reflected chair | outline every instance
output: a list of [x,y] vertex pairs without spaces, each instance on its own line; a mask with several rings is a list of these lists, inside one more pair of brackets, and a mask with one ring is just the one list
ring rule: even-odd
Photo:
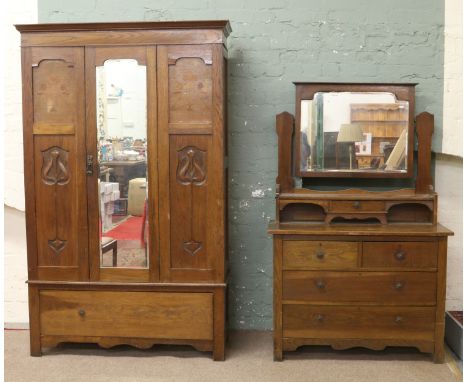
[[101,237],[101,250],[102,256],[107,252],[111,250],[112,250],[112,260],[113,258],[112,265],[113,267],[117,267],[117,240],[110,237]]

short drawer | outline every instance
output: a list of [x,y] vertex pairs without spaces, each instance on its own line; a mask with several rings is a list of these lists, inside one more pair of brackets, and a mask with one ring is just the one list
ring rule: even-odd
[[385,212],[385,203],[382,201],[367,201],[352,200],[348,201],[330,201],[330,212]]
[[343,303],[352,302],[386,304],[417,305],[431,305],[436,303],[436,272],[347,272],[319,271],[283,271],[283,300],[300,301],[308,301],[317,303],[324,302],[336,302]]
[[212,293],[135,292],[93,291],[71,291],[41,290],[40,295],[40,323],[42,335],[134,337],[209,340],[213,338],[213,310]]
[[363,242],[363,256],[362,263],[363,267],[399,267],[422,268],[437,268],[437,243],[433,242]]
[[358,242],[352,242],[316,241],[283,241],[283,269],[290,269],[325,268],[354,268],[357,266],[358,252]]
[[338,307],[330,306],[304,305],[283,305],[283,336],[291,338],[322,338],[345,339],[388,339],[427,340],[432,341],[434,337],[435,308],[429,307],[424,307],[342,306]]

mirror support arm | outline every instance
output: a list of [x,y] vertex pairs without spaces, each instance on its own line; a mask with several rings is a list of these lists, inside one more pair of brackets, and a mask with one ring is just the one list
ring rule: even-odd
[[416,193],[428,193],[433,192],[433,180],[431,174],[431,143],[434,130],[434,115],[428,112],[424,112],[416,116],[415,123],[416,132],[418,137],[418,158],[416,184]]
[[294,180],[292,176],[293,165],[292,160],[293,157],[292,152],[292,145],[294,130],[294,119],[293,115],[287,112],[283,112],[276,115],[276,129],[278,137],[278,175],[276,179],[277,189],[277,193],[289,191],[294,188]]

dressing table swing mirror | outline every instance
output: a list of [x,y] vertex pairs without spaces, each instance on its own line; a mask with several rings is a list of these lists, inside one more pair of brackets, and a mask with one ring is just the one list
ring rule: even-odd
[[[434,126],[432,114],[424,112],[414,118],[415,84],[296,83],[296,116],[284,112],[276,116],[276,128],[278,136],[278,176],[276,182],[276,220],[269,225],[268,231],[274,237],[274,360],[282,360],[284,351],[293,351],[304,345],[329,345],[336,349],[359,347],[381,350],[388,346],[410,346],[433,355],[434,362],[444,362],[444,331],[447,237],[454,233],[437,223],[437,195],[434,191],[431,173],[431,142]],[[418,144],[417,156],[412,154],[416,136]],[[295,186],[302,181],[302,187]]]

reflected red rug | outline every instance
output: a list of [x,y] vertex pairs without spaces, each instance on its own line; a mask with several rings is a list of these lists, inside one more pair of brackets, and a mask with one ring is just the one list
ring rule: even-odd
[[143,217],[141,216],[132,216],[122,223],[108,232],[104,233],[104,236],[111,237],[115,239],[124,240],[141,240],[142,231]]

